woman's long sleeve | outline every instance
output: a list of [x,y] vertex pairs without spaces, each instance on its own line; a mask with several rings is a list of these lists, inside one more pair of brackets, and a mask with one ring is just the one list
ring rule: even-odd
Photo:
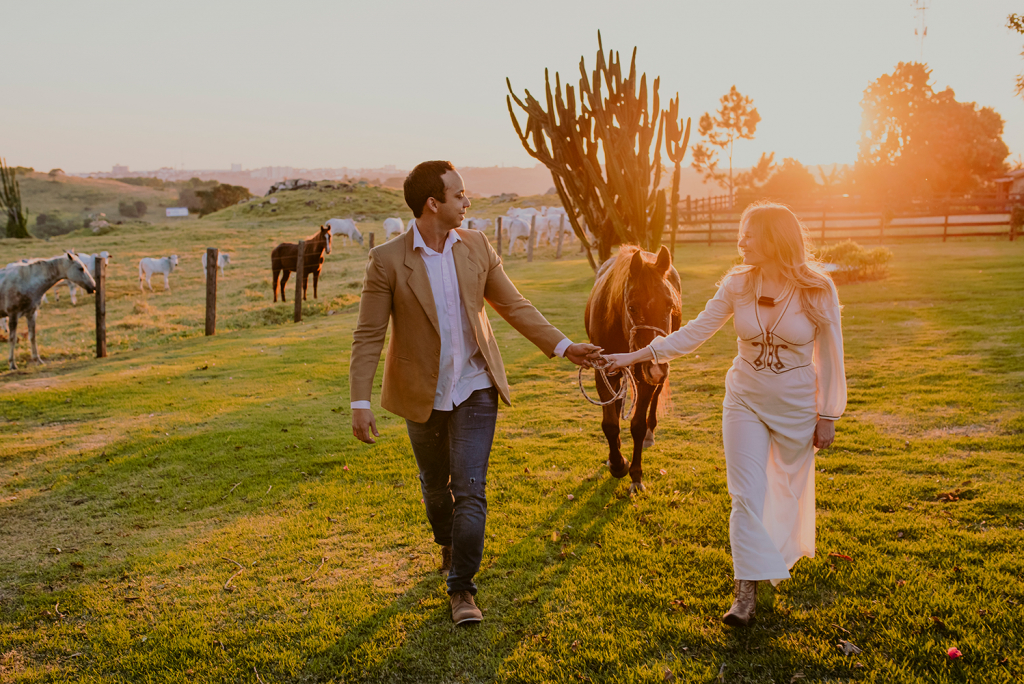
[[705,308],[698,316],[676,331],[667,336],[657,336],[648,347],[652,351],[655,362],[660,364],[694,351],[721,329],[733,314],[732,296],[727,290],[727,284],[723,282],[715,296],[707,302]]
[[847,402],[847,387],[845,373],[840,307],[837,294],[833,287],[830,296],[830,300],[826,310],[831,324],[819,327],[815,340],[813,361],[816,372],[816,404],[819,417],[837,421],[842,416]]

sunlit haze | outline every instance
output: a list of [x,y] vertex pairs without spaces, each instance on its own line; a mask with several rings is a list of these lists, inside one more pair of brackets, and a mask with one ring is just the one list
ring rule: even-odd
[[1021,37],[1005,28],[1007,14],[1023,9],[1015,1],[929,1],[923,49],[915,30],[922,23],[910,0],[759,2],[535,2],[502,3],[438,2],[4,2],[2,7],[5,66],[0,72],[0,154],[11,164],[72,172],[107,171],[116,163],[141,171],[166,166],[200,169],[286,165],[302,167],[409,167],[426,158],[447,158],[462,166],[533,166],[512,129],[505,103],[505,76],[517,91],[542,92],[545,67],[576,83],[581,54],[592,67],[600,28],[605,46],[627,53],[638,47],[638,68],[660,78],[663,102],[680,91],[683,112],[695,120],[734,84],[752,98],[763,119],[755,140],[736,147],[736,165],[749,165],[765,150],[809,164],[854,162],[863,88],[902,61],[926,61],[937,89],[953,87],[959,99],[993,107],[1006,121],[1004,138],[1014,156],[1024,151],[1024,101],[1014,96],[1014,78],[1024,70]]

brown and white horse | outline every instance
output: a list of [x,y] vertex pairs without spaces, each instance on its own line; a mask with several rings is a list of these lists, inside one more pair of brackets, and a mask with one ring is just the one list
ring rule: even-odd
[[[317,298],[317,288],[319,278],[325,258],[325,254],[331,254],[332,239],[331,228],[326,225],[322,225],[316,234],[304,240],[303,298],[305,301],[309,274],[313,273],[314,289],[314,298]],[[291,273],[296,270],[298,249],[297,243],[280,243],[272,250],[271,257],[273,275],[274,301],[277,302],[279,274],[281,276],[280,285],[281,300],[286,302],[285,287]]]
[[[657,335],[666,335],[678,329],[681,323],[680,314],[681,282],[668,250],[663,245],[657,256],[632,245],[622,245],[616,256],[602,265],[586,306],[585,323],[590,342],[601,347],[608,353],[626,353],[646,347]],[[600,370],[594,371],[601,402],[610,402],[603,406],[602,428],[609,444],[608,464],[612,475],[619,479],[628,473],[631,477],[630,494],[642,489],[642,450],[653,444],[659,398],[668,382],[669,366],[647,362],[631,368],[636,380],[635,406],[630,428],[633,441],[632,461],[628,465],[622,456],[619,421],[623,399],[611,401],[618,391],[624,375],[608,376],[606,385]]]

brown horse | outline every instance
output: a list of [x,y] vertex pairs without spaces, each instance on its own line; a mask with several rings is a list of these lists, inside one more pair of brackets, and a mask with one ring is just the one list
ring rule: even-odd
[[[622,245],[616,257],[602,264],[585,309],[585,325],[591,343],[600,346],[608,353],[626,353],[643,348],[659,334],[667,335],[680,327],[681,282],[668,250],[663,246],[657,255],[643,251],[632,245]],[[622,456],[619,421],[623,400],[610,401],[619,390],[623,375],[609,376],[607,386],[597,370],[595,375],[601,401],[608,402],[603,408],[602,427],[609,444],[608,464],[612,475],[617,478],[631,475],[630,494],[642,489],[642,450],[653,444],[659,398],[668,381],[669,365],[647,362],[633,367],[637,393],[630,430],[633,440],[632,462],[627,464]]]
[[[317,298],[317,288],[319,278],[325,258],[325,254],[330,254],[332,245],[332,235],[329,227],[325,225],[320,227],[318,233],[306,239],[304,243],[303,298],[305,301],[309,274],[313,273],[314,298]],[[285,292],[285,287],[291,272],[296,271],[298,247],[297,243],[280,243],[271,252],[271,262],[273,274],[274,302],[277,302],[279,274],[281,275],[280,286],[281,301],[286,301]]]

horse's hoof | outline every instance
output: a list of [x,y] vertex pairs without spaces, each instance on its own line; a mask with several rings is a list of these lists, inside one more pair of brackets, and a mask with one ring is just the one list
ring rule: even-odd
[[610,473],[614,478],[620,479],[629,473],[629,464],[624,462],[621,471],[616,471],[609,461],[606,461],[606,465],[609,467]]
[[648,430],[642,445],[642,449],[647,449],[655,444],[655,437],[653,431]]
[[629,495],[634,496],[635,494],[644,492],[646,488],[645,487],[642,482],[631,482],[629,489]]

